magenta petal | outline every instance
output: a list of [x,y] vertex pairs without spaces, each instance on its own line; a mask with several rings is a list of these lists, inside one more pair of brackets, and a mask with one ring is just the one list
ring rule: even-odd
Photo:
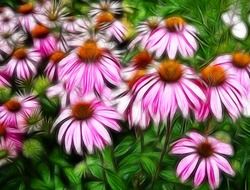
[[206,163],[207,163],[207,171],[208,179],[210,186],[214,189],[218,187],[220,182],[219,170],[217,164],[213,158],[209,158],[211,159],[208,159]]
[[202,182],[203,181],[206,174],[206,162],[203,158],[200,163],[195,174],[194,180],[194,184],[195,186],[199,186]]
[[221,156],[217,154],[216,153],[214,158],[217,163],[219,168],[226,173],[233,176],[235,175],[235,173],[232,168],[228,161],[222,156]]

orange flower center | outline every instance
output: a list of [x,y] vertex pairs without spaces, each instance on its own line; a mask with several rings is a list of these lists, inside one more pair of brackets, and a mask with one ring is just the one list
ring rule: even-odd
[[0,123],[0,137],[1,137],[5,136],[6,132],[6,126],[2,123]]
[[173,60],[164,60],[159,67],[158,72],[160,76],[160,78],[164,81],[169,83],[176,82],[182,77],[182,67],[179,61]]
[[21,60],[26,58],[27,56],[27,50],[24,48],[20,48],[16,50],[15,50],[13,54],[13,57],[16,59]]
[[84,61],[89,62],[93,62],[99,60],[102,55],[102,49],[98,47],[97,43],[95,41],[91,40],[87,40],[78,50],[78,56]]
[[225,71],[221,66],[215,65],[213,66],[208,66],[201,71],[201,76],[204,81],[210,86],[218,86],[222,84],[226,79],[226,75]]
[[178,29],[182,28],[185,24],[186,23],[184,19],[180,17],[172,17],[165,19],[165,25],[168,30],[172,32],[176,32]]
[[128,87],[131,89],[138,80],[146,74],[145,70],[140,70],[136,71],[136,72],[131,78],[128,82]]
[[28,14],[32,13],[33,9],[33,7],[32,3],[26,3],[26,4],[19,6],[18,10],[16,11],[19,13],[24,14]]
[[32,36],[35,38],[45,38],[49,33],[50,32],[48,28],[42,25],[38,24],[37,24],[31,32]]
[[75,119],[80,120],[85,120],[89,118],[93,115],[93,111],[94,111],[92,108],[90,103],[85,102],[81,102],[81,103],[76,104],[73,106],[72,107],[72,115]]
[[208,157],[212,156],[214,151],[213,148],[209,142],[206,141],[202,143],[197,147],[197,152],[200,156],[204,158],[208,158]]
[[250,63],[250,55],[246,53],[236,52],[238,53],[234,53],[232,56],[233,61],[233,65],[239,68],[243,68],[247,67]]
[[114,20],[114,17],[112,13],[106,11],[104,12],[103,12],[98,15],[96,20],[97,24],[101,24],[110,23]]
[[53,63],[57,64],[58,63],[65,57],[65,53],[61,51],[56,51],[50,56],[50,60],[54,62]]
[[149,52],[145,50],[137,54],[134,58],[134,65],[139,69],[145,69],[151,62],[153,58],[149,53]]
[[13,112],[17,112],[21,109],[21,105],[17,100],[13,99],[12,99],[8,101],[3,105],[7,108],[8,111]]

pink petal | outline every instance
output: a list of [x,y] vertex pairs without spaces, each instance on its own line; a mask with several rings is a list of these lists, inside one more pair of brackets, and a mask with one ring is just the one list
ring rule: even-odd
[[214,159],[217,163],[219,168],[226,173],[233,176],[235,175],[235,173],[232,168],[228,161],[222,156],[221,156],[217,154],[216,153]]
[[194,184],[196,187],[200,185],[204,179],[204,178],[206,174],[206,161],[203,159],[202,159],[199,165],[195,174],[194,180]]
[[214,189],[218,187],[220,182],[219,170],[217,164],[214,159],[210,158],[211,159],[207,159],[207,171],[208,179],[210,186]]

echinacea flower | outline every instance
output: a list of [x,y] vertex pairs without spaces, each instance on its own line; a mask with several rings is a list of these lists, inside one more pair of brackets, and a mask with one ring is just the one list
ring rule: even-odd
[[51,34],[49,29],[46,27],[42,25],[38,24],[33,28],[31,32],[33,39],[34,44],[34,48],[44,57],[48,57],[49,56],[56,50],[57,46],[57,39]]
[[197,32],[195,28],[187,23],[183,18],[179,17],[169,17],[164,20],[154,33],[150,36],[149,41],[147,45],[147,47],[150,51],[155,52],[156,56],[159,57],[163,55],[167,55],[170,59],[175,59],[176,55],[178,51],[183,57],[190,57],[194,55],[198,48],[198,45],[196,41],[196,34]]
[[39,12],[35,5],[31,3],[27,3],[20,5],[17,9],[18,17],[20,24],[24,31],[29,32],[36,26],[37,22],[35,18],[35,15]]
[[0,166],[1,166],[10,162],[15,158],[16,158],[18,154],[17,153],[16,147],[14,143],[12,141],[1,139],[0,142]]
[[33,49],[21,48],[17,48],[13,53],[11,58],[5,66],[6,68],[6,72],[11,76],[15,76],[19,79],[26,80],[32,78],[37,72],[37,68],[41,59],[41,57],[40,53]]
[[121,5],[119,2],[101,1],[100,4],[95,4],[97,3],[92,4],[92,6],[90,10],[90,15],[92,18],[93,16],[96,23],[96,28],[100,28],[104,27],[106,32],[107,36],[112,37],[113,37],[120,42],[124,40],[127,30],[126,26],[116,17],[119,17],[122,11],[123,10]]
[[204,93],[199,82],[199,78],[192,69],[182,64],[176,60],[166,60],[168,59],[162,61],[159,65],[156,65],[156,70],[147,74],[139,79],[133,86],[132,90],[133,96],[133,101],[140,101],[141,103],[140,112],[148,111],[152,120],[158,125],[160,121],[164,123],[168,120],[166,119],[172,120],[178,110],[185,118],[189,116],[190,111],[201,107],[203,102],[205,102],[206,98]]
[[204,68],[201,72],[201,78],[203,79],[205,87],[205,92],[207,99],[207,103],[203,104],[202,109],[197,111],[196,119],[203,120],[207,118],[211,113],[218,120],[222,120],[223,116],[223,107],[225,109],[233,120],[235,120],[239,117],[243,110],[244,105],[246,101],[246,90],[239,80],[240,72],[235,72],[231,65],[226,67],[226,65],[222,66],[222,64],[228,61],[224,56],[220,56],[214,60],[211,64]]
[[51,55],[49,59],[49,62],[46,67],[44,71],[47,77],[52,81],[54,81],[58,79],[58,75],[57,77],[58,71],[58,64],[66,55],[67,54],[62,51],[58,50],[59,51],[54,51]]
[[40,107],[39,104],[35,98],[36,97],[29,95],[31,96],[17,96],[13,97],[0,106],[0,122],[5,122],[17,127],[22,128],[25,126],[21,125],[25,119],[26,116],[31,114]]
[[64,109],[62,111],[59,116],[56,120],[53,126],[53,129],[58,129],[58,140],[60,144],[64,144],[67,153],[71,153],[73,149],[74,150],[81,155],[83,154],[84,146],[91,154],[95,148],[99,149],[103,149],[107,145],[112,144],[110,135],[107,129],[109,128],[116,131],[120,131],[120,127],[118,121],[122,117],[111,107],[106,105],[94,97],[74,97],[72,100],[72,104]]
[[68,13],[68,12],[62,1],[46,1],[42,6],[39,12],[39,14],[36,14],[35,17],[39,23],[49,28],[54,28],[59,26],[66,20]]
[[83,45],[77,48],[66,57],[59,62],[58,73],[58,79],[66,83],[67,88],[71,90],[76,87],[79,87],[82,91],[83,94],[86,93],[96,92],[100,94],[104,91],[105,88],[109,85],[117,86],[121,82],[120,73],[121,67],[118,59],[113,55],[111,51],[110,51],[104,47],[102,49],[101,44],[91,39],[85,41]]
[[190,177],[193,172],[194,176],[194,185],[197,187],[207,178],[211,188],[214,189],[218,188],[220,181],[220,170],[232,176],[235,174],[235,173],[229,163],[226,159],[226,156],[233,156],[233,151],[232,146],[228,144],[220,141],[210,136],[203,136],[196,132],[189,132],[185,138],[182,138],[173,143],[171,153],[173,154],[180,155],[184,157],[179,163],[176,170],[177,174],[180,178],[183,183]]
[[4,31],[16,28],[18,25],[18,21],[16,16],[15,15],[15,14],[11,8],[7,7],[0,7],[0,26],[1,26],[0,30],[3,31]]
[[150,38],[154,33],[160,25],[161,19],[162,18],[156,17],[150,17],[145,21],[141,22],[136,29],[137,34],[136,35],[136,36],[131,42],[129,46],[129,48],[134,48],[136,46],[140,46],[144,48],[146,47],[147,43],[148,43]]

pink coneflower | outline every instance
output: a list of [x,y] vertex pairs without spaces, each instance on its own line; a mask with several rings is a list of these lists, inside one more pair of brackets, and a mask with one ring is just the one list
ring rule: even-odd
[[45,26],[49,28],[54,28],[60,26],[67,18],[68,12],[63,2],[59,1],[46,1],[41,8],[39,14],[36,14],[35,18],[36,18],[38,22]]
[[93,92],[102,93],[107,86],[107,85],[111,85],[116,86],[121,82],[120,73],[120,64],[118,60],[110,51],[105,48],[100,47],[100,44],[93,40],[89,39],[90,40],[85,41],[83,45],[75,50],[70,54],[59,62],[58,73],[59,80],[65,81],[68,89],[72,89],[78,87],[81,89],[83,94],[86,93]]
[[79,21],[77,20],[82,20],[82,18],[77,18],[73,16],[70,16],[66,18],[66,19],[62,24],[62,28],[65,32],[74,33],[77,31],[78,26],[77,22]]
[[17,10],[19,20],[20,24],[25,31],[27,32],[31,32],[32,29],[36,26],[37,22],[35,18],[35,14],[36,16],[37,12],[39,12],[37,8],[31,3],[25,3],[27,4],[20,5]]
[[218,57],[208,66],[204,68],[201,72],[201,78],[203,79],[205,86],[205,91],[207,99],[207,102],[203,105],[201,110],[198,110],[197,115],[197,119],[200,120],[206,119],[209,114],[210,113],[215,116],[217,120],[222,120],[223,116],[223,107],[227,111],[233,120],[236,120],[240,115],[243,110],[243,107],[245,103],[246,97],[246,90],[241,84],[239,80],[238,75],[234,70],[229,68],[224,68],[221,64],[226,60],[222,57]]
[[235,174],[232,168],[229,163],[224,156],[233,155],[233,151],[231,146],[216,139],[210,136],[203,136],[196,132],[189,132],[186,137],[179,140],[174,143],[173,144],[171,152],[172,154],[181,155],[185,156],[180,162],[177,167],[177,174],[180,178],[183,183],[190,177],[193,172],[194,174],[194,184],[197,188],[204,180],[206,176],[210,185],[212,189],[218,188],[220,181],[220,170],[232,176]]
[[7,140],[7,141],[3,139],[1,139],[0,142],[0,166],[1,166],[7,163],[12,161],[13,159],[17,157],[17,152],[15,144],[11,141]]
[[2,69],[0,69],[0,88],[3,87],[10,87],[11,86],[10,81],[10,76],[8,76],[8,74]]
[[186,22],[183,18],[179,17],[171,17],[166,19],[162,22],[161,27],[158,27],[156,31],[150,36],[149,41],[147,45],[147,48],[156,53],[156,56],[159,57],[166,53],[170,59],[174,59],[176,57],[177,51],[184,57],[189,57],[194,55],[198,48],[198,45],[196,41],[196,29],[192,26],[186,23]]
[[42,25],[39,24],[35,26],[31,32],[33,38],[34,44],[35,49],[40,52],[40,53],[43,57],[47,57],[49,56],[56,50],[57,46],[57,41],[55,37],[51,34],[50,35],[50,30],[46,27]]
[[113,108],[106,105],[102,102],[98,100],[94,97],[88,98],[74,97],[72,101],[72,105],[64,109],[59,116],[52,127],[59,128],[58,136],[58,140],[60,144],[64,144],[67,153],[71,153],[73,148],[78,154],[83,154],[83,144],[89,152],[92,153],[96,147],[98,149],[103,149],[107,145],[111,144],[111,138],[107,128],[110,128],[116,131],[121,131],[117,121],[121,119],[121,117]]
[[49,61],[49,62],[46,67],[44,71],[45,71],[46,76],[52,81],[57,80],[58,78],[57,73],[58,75],[58,64],[66,55],[67,54],[62,51],[58,50],[59,51],[54,51],[51,55]]
[[143,22],[140,23],[137,28],[137,36],[132,41],[129,46],[129,48],[133,48],[138,45],[144,48],[145,48],[150,38],[157,30],[160,24],[161,20],[159,17],[152,17],[147,20]]
[[182,64],[176,60],[163,60],[157,67],[156,71],[147,74],[138,80],[134,85],[132,89],[133,97],[134,101],[141,101],[141,107],[142,111],[148,111],[153,121],[158,124],[160,121],[165,123],[168,119],[172,120],[176,112],[180,111],[184,117],[188,117],[190,111],[196,108],[200,108],[202,104],[206,99],[205,95],[200,86],[199,79],[192,69]]
[[25,131],[24,129],[17,128],[14,126],[12,126],[12,124],[4,122],[1,122],[0,125],[0,139],[8,140],[13,142],[17,148],[21,148],[22,143],[23,135]]
[[14,76],[18,78],[19,79],[26,80],[32,78],[37,72],[37,68],[41,59],[41,57],[40,53],[35,50],[31,49],[21,48],[17,48],[13,53],[11,58],[6,65],[6,71],[10,76]]
[[96,24],[96,28],[100,28],[104,27],[106,31],[107,36],[112,37],[113,37],[121,43],[124,39],[127,32],[127,28],[125,26],[117,17],[120,17],[121,14],[123,9],[122,8],[121,3],[118,2],[102,1],[98,4],[92,4],[92,6],[90,12],[90,17],[94,17]]
[[14,126],[16,126],[20,128],[22,128],[25,126],[20,125],[27,115],[29,115],[39,108],[39,104],[35,98],[36,97],[30,96],[15,96],[17,97],[13,97],[2,105],[1,107],[0,105],[0,122],[3,122],[8,123]]
[[1,28],[0,29],[1,31],[5,31],[7,30],[16,28],[18,24],[18,22],[14,12],[13,11],[13,10],[8,7],[0,7],[0,24]]

